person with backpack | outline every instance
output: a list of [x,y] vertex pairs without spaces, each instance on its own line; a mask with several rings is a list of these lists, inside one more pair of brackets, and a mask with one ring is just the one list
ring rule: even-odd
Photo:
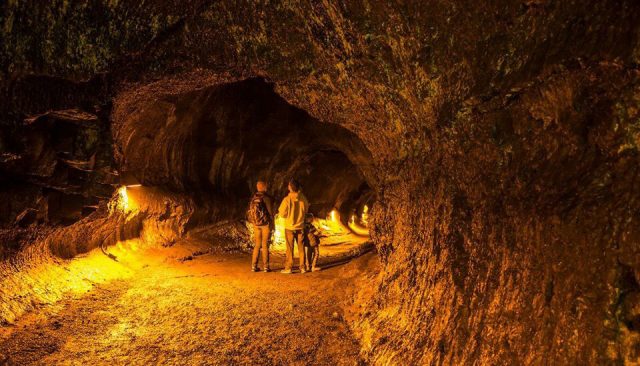
[[247,212],[247,219],[253,225],[254,243],[255,243],[252,256],[252,271],[257,273],[260,269],[258,266],[258,258],[262,250],[263,272],[270,272],[269,259],[269,250],[268,245],[271,234],[271,230],[273,225],[273,198],[267,192],[267,184],[263,181],[258,181],[256,185],[257,191],[251,198]]
[[286,258],[285,263],[285,268],[280,272],[286,274],[292,274],[293,260],[294,242],[297,242],[300,268],[301,273],[307,272],[305,265],[305,254],[303,236],[304,222],[309,206],[309,202],[301,191],[300,183],[293,178],[288,185],[289,194],[283,200],[279,207],[278,215],[285,219]]

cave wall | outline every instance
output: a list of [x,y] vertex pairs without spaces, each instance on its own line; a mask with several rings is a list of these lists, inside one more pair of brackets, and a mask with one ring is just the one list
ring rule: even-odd
[[[323,122],[336,123],[355,133],[371,152],[371,174],[377,196],[371,230],[383,267],[369,305],[353,326],[370,361],[380,364],[532,364],[614,364],[638,360],[638,350],[638,199],[637,176],[639,133],[638,26],[639,6],[633,1],[493,1],[480,3],[469,1],[380,2],[358,1],[299,3],[248,2],[147,2],[135,5],[110,2],[76,2],[72,6],[4,3],[3,8],[2,90],[8,96],[19,95],[8,86],[34,73],[81,81],[102,73],[110,96],[127,95],[128,106],[160,94],[174,95],[257,76],[269,80],[283,99]],[[3,126],[12,124],[22,105],[3,102]],[[62,15],[72,27],[64,32],[50,32]],[[18,18],[29,18],[37,27],[24,29]],[[113,118],[133,111],[125,105]]]
[[131,172],[146,186],[161,186],[172,190],[191,194],[202,209],[200,216],[209,216],[209,221],[244,218],[247,201],[255,189],[255,183],[261,179],[269,184],[271,193],[278,201],[286,195],[288,181],[294,177],[300,181],[314,213],[325,215],[336,205],[340,206],[349,194],[356,194],[365,182],[365,173],[370,174],[371,154],[353,133],[337,125],[318,121],[303,111],[288,104],[273,91],[273,86],[258,78],[226,83],[182,94],[153,94],[146,100],[131,98],[127,92],[118,95],[115,101],[113,128],[117,164],[121,170]]
[[[5,258],[14,254],[34,237],[29,231],[46,232],[53,226],[64,226],[76,222],[89,215],[99,207],[99,202],[110,199],[117,181],[117,174],[113,166],[113,152],[109,117],[111,112],[110,101],[105,96],[105,86],[98,77],[86,82],[76,82],[57,77],[41,75],[30,75],[14,80],[9,80],[2,83],[8,92],[0,104],[0,212],[0,235],[15,244],[0,246],[0,258]],[[16,231],[16,227],[32,229]]]
[[[174,193],[154,187],[137,187],[128,189],[128,200],[125,208],[123,199],[117,191],[110,200],[103,200],[96,210],[74,223],[63,226],[52,226],[40,225],[33,227],[2,231],[2,244],[17,243],[8,257],[0,261],[0,325],[14,324],[21,316],[44,305],[50,305],[78,291],[85,293],[98,284],[127,274],[132,264],[120,265],[118,258],[110,253],[115,245],[132,250],[172,245],[185,234],[186,229],[195,212],[195,204],[188,195]],[[67,261],[83,253],[84,261]],[[88,253],[100,247],[103,253]],[[131,240],[136,241],[132,247],[126,243]],[[242,236],[242,241],[249,239]]]

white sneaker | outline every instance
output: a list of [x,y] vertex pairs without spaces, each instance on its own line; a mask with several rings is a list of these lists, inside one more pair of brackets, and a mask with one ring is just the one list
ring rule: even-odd
[[289,269],[284,269],[280,271],[280,273],[285,274],[292,274],[292,271]]

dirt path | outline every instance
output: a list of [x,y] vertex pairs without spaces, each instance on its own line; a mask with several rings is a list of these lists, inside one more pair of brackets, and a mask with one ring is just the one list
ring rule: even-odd
[[[352,365],[362,363],[358,356],[359,347],[342,316],[341,306],[354,281],[376,262],[373,254],[367,254],[347,264],[333,267],[317,273],[286,275],[278,273],[250,273],[248,255],[204,255],[182,262],[177,260],[183,252],[145,254],[143,263],[132,278],[113,281],[99,285],[85,295],[44,308],[13,326],[9,335],[0,340],[0,359],[9,364],[38,364],[183,365]],[[275,268],[280,267],[283,258],[276,256],[272,262]]]

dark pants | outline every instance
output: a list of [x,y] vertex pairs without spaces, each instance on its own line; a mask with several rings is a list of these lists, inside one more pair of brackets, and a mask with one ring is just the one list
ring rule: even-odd
[[257,268],[258,262],[258,258],[262,248],[262,259],[264,268],[269,268],[269,254],[268,243],[270,236],[270,228],[268,224],[264,226],[254,226],[254,246],[252,258],[252,266]]
[[294,241],[298,242],[297,243],[299,258],[299,264],[301,270],[305,268],[305,253],[303,239],[303,230],[291,230],[285,229],[286,249],[286,253],[285,270],[291,270],[293,266],[293,261]]
[[306,258],[306,263],[308,268],[313,268],[317,266],[317,262],[319,255],[319,249],[320,245],[318,245],[314,247],[308,246],[306,248],[307,253]]

